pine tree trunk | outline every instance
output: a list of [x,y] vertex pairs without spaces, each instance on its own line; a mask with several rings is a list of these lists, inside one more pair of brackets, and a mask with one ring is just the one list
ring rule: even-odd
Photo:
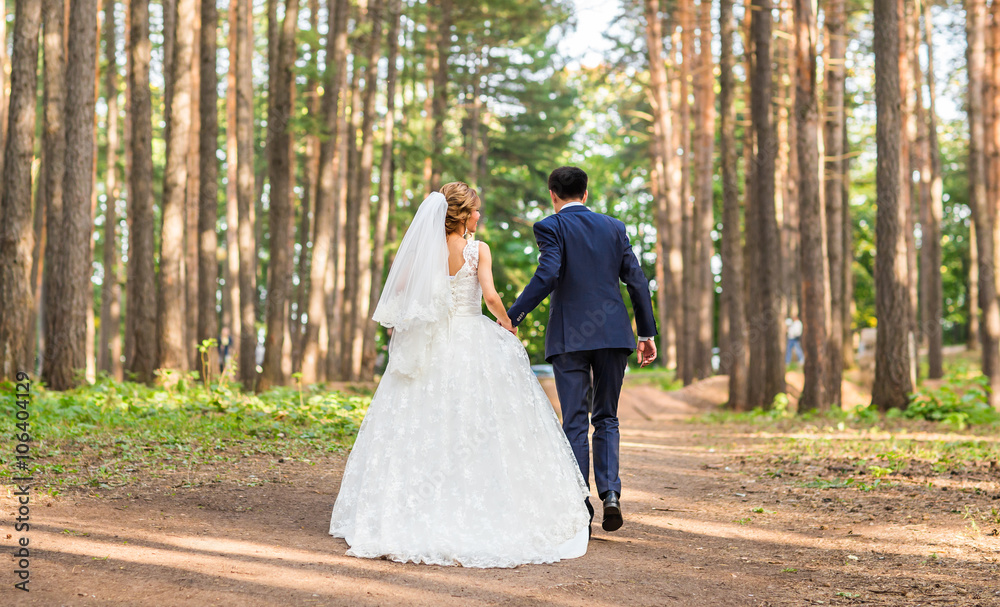
[[816,54],[816,15],[812,9],[812,0],[795,0],[796,80],[796,148],[799,170],[799,220],[803,317],[804,387],[798,405],[798,412],[828,409],[830,404],[826,396],[827,355],[826,296],[823,266],[826,262],[826,226],[824,210],[820,198],[818,136],[818,107],[816,80],[817,63]]
[[339,160],[334,163],[340,135],[338,116],[338,102],[341,96],[343,75],[347,48],[347,0],[335,0],[330,3],[324,86],[321,109],[327,136],[319,145],[319,170],[315,204],[315,235],[309,268],[310,274],[309,279],[310,285],[301,370],[304,382],[313,383],[327,376],[328,367],[320,354],[320,323],[325,313],[327,275],[331,273],[331,259],[337,243],[335,218],[338,207],[335,193]]
[[65,36],[65,0],[44,0],[42,18],[43,26],[43,110],[42,153],[43,161],[38,188],[46,216],[46,246],[44,250],[44,266],[48,269],[43,273],[42,302],[43,349],[42,372],[44,378],[50,374],[52,361],[48,347],[49,337],[56,334],[58,323],[55,312],[58,308],[66,270],[60,267],[59,250],[65,242],[63,231],[63,177],[65,170],[66,139],[64,122],[66,73],[65,66],[66,43]]
[[906,408],[908,395],[912,391],[910,368],[910,332],[907,251],[904,230],[907,222],[905,205],[900,204],[900,174],[902,126],[900,115],[899,46],[899,10],[895,2],[880,2],[875,4],[874,20],[875,30],[877,129],[877,160],[876,179],[877,197],[875,281],[877,326],[876,365],[873,393],[873,404],[883,411],[893,408]]
[[928,341],[928,379],[940,379],[943,375],[942,345],[943,339],[942,323],[943,305],[943,294],[941,269],[941,230],[943,186],[936,111],[936,86],[934,73],[933,28],[930,2],[924,2],[924,13],[925,43],[927,50],[927,79],[929,103],[928,112],[928,150],[929,164],[928,171],[929,187],[927,203],[922,209],[921,223],[922,237],[922,266],[927,269],[925,276],[924,315]]
[[720,348],[720,372],[728,374],[729,395],[728,406],[735,411],[747,410],[747,340],[745,320],[745,302],[743,296],[743,259],[741,243],[739,190],[737,180],[737,157],[735,133],[735,83],[733,72],[735,62],[733,49],[735,28],[733,13],[733,0],[720,0],[720,13],[721,52],[720,59],[720,146],[723,199],[722,242],[722,288],[721,307],[725,309],[728,322],[728,337],[725,348]]
[[992,406],[997,407],[1000,403],[1000,314],[998,304],[995,279],[993,230],[996,221],[995,208],[987,197],[986,181],[988,177],[984,151],[986,138],[984,115],[983,81],[985,69],[985,45],[986,11],[985,0],[969,0],[967,6],[968,63],[969,67],[968,112],[970,127],[969,162],[970,205],[975,223],[978,269],[978,303],[982,314],[980,340],[982,348],[982,368],[984,375],[990,378],[992,390],[989,398]]
[[0,3],[0,41],[4,41],[0,46],[0,171],[3,170],[8,117],[7,113],[8,109],[7,80],[8,56],[7,57],[6,1]]
[[[371,264],[371,283],[368,311],[374,310],[380,296],[385,262],[385,247],[389,222],[393,199],[393,163],[396,83],[396,67],[399,45],[399,26],[402,10],[402,0],[389,0],[389,18],[386,89],[387,102],[382,131],[383,136],[376,218],[373,233],[373,254]],[[369,319],[366,327],[362,377],[366,379],[374,376],[377,353],[375,340],[377,324]]]
[[669,176],[671,156],[670,145],[672,111],[668,96],[668,85],[663,45],[663,32],[658,0],[644,0],[644,13],[646,21],[646,32],[647,55],[650,68],[650,80],[654,138],[651,147],[652,164],[654,173],[651,177],[651,186],[656,205],[657,237],[657,293],[658,323],[661,330],[661,349],[665,354],[664,359],[667,367],[676,367],[676,333],[671,315],[678,313],[671,298],[673,273],[670,257],[676,245],[670,238],[669,192],[670,188]]
[[691,0],[679,0],[677,8],[681,39],[681,61],[679,73],[680,93],[677,101],[677,120],[682,154],[680,158],[681,172],[680,188],[681,192],[681,220],[682,280],[681,294],[683,311],[683,321],[680,345],[681,375],[684,385],[692,384],[697,374],[697,348],[698,328],[697,271],[695,261],[697,239],[694,230],[694,206],[691,194],[691,178],[692,148],[690,95],[694,49],[694,33],[695,25]]
[[263,391],[271,387],[284,384],[283,351],[285,339],[286,305],[291,293],[292,260],[291,256],[293,221],[292,195],[289,168],[290,123],[292,116],[292,103],[293,69],[296,56],[295,38],[299,4],[298,0],[287,0],[282,22],[276,63],[271,65],[276,77],[272,81],[273,89],[269,91],[270,104],[268,125],[271,141],[268,150],[269,159],[270,205],[270,257],[266,317],[265,352],[261,376],[257,389]]
[[[354,345],[355,329],[359,323],[358,314],[358,294],[360,279],[359,244],[360,202],[356,194],[358,166],[360,153],[357,146],[358,134],[361,128],[361,97],[359,88],[361,77],[360,61],[355,61],[351,74],[349,100],[346,105],[351,109],[345,132],[346,157],[346,169],[345,196],[346,218],[344,230],[345,249],[344,278],[344,287],[341,335],[341,376],[348,381],[356,379],[355,369],[360,370],[360,360],[355,364],[355,349]],[[353,57],[361,56],[356,45],[352,50]]]
[[197,346],[199,304],[198,297],[199,281],[198,277],[199,263],[198,243],[200,206],[199,189],[201,184],[199,155],[201,122],[200,100],[201,64],[201,0],[195,0],[194,5],[191,60],[190,85],[191,100],[190,109],[190,127],[188,133],[187,176],[186,191],[184,201],[184,261],[183,265],[185,308],[184,343],[189,358],[188,367],[197,371],[200,367],[200,355]]
[[696,296],[698,321],[695,348],[695,375],[702,379],[713,375],[712,357],[715,291],[715,284],[710,262],[715,253],[711,232],[715,228],[713,179],[714,175],[715,109],[715,81],[712,51],[711,0],[701,0],[699,7],[700,47],[697,78],[698,82],[698,143],[696,155],[696,173],[697,177],[694,216],[693,215],[696,253],[694,261],[694,276],[697,287]]
[[[218,280],[217,242],[216,229],[218,206],[218,161],[216,156],[218,133],[217,111],[218,83],[216,68],[218,18],[215,0],[201,0],[200,55],[200,78],[199,181],[197,236],[198,278],[197,342],[200,346],[207,339],[218,339],[216,308],[216,293]],[[218,349],[213,347],[198,355],[211,374],[218,370]]]
[[[442,184],[442,162],[444,145],[444,122],[447,112],[449,100],[448,96],[449,60],[451,44],[451,29],[453,18],[453,0],[434,0],[433,4],[438,8],[439,12],[437,28],[437,47],[433,89],[433,122],[432,141],[433,159],[430,183],[433,191],[438,190]],[[381,0],[371,0],[377,4]]]
[[9,112],[0,201],[0,275],[0,355],[0,379],[14,379],[19,371],[28,371],[33,367],[27,358],[29,313],[33,304],[30,272],[33,243],[31,172],[34,148],[38,43],[41,18],[41,0],[18,0],[15,4],[14,41],[12,53]]
[[193,39],[194,34],[195,0],[178,0],[172,64],[172,97],[168,115],[169,130],[162,202],[162,222],[160,243],[159,286],[157,305],[157,330],[158,366],[165,369],[186,371],[189,362],[188,345],[185,341],[187,316],[185,290],[185,259],[184,234],[186,230],[185,203],[187,193],[188,163],[191,124]]
[[151,102],[149,71],[151,52],[148,0],[130,0],[129,81],[131,100],[128,115],[131,122],[131,171],[129,177],[129,254],[126,308],[126,316],[129,333],[126,342],[126,373],[139,381],[152,382],[156,363],[156,290],[154,263],[154,231]]
[[118,102],[118,69],[115,51],[116,47],[115,0],[106,0],[104,30],[107,67],[105,77],[107,116],[106,122],[107,132],[105,194],[105,231],[103,256],[104,276],[102,286],[98,366],[101,370],[120,380],[122,376],[121,357],[119,265],[118,222],[117,210],[119,182],[117,166],[119,141],[118,128],[119,115]]
[[237,184],[238,219],[237,234],[239,254],[239,304],[240,330],[238,362],[239,378],[244,390],[254,390],[256,381],[256,352],[257,340],[256,317],[256,257],[254,209],[255,204],[253,90],[252,62],[253,58],[252,19],[252,0],[237,0],[238,6],[236,37],[236,92]]
[[[753,341],[755,333],[761,341],[762,349],[751,348],[751,371],[748,389],[750,406],[770,407],[776,395],[785,391],[783,349],[780,340],[780,261],[778,231],[775,209],[775,145],[770,108],[772,93],[771,42],[771,0],[754,0],[751,27],[755,55],[751,86],[751,110],[757,153],[753,179],[755,191],[753,196],[756,245],[760,250],[759,271],[753,280],[758,280],[757,293],[751,300],[756,304],[751,317],[750,336]],[[755,353],[764,358],[756,366],[762,371],[758,376],[753,373]]]
[[53,316],[52,333],[47,336],[46,365],[43,369],[43,378],[52,390],[65,390],[74,386],[81,370],[86,370],[87,309],[92,307],[92,294],[90,288],[90,247],[92,231],[91,198],[93,185],[96,54],[97,19],[96,2],[73,2],[71,6],[67,43],[65,127],[66,147],[65,170],[63,177],[63,213],[59,245],[55,252],[53,287],[61,291],[56,307],[45,311]]
[[855,351],[853,341],[853,321],[856,305],[854,298],[854,273],[853,220],[851,216],[849,203],[851,154],[847,128],[847,115],[845,106],[844,117],[842,124],[843,158],[841,163],[843,212],[842,247],[843,253],[843,303],[843,335],[842,356],[844,369],[854,367],[855,357]]
[[[353,85],[353,71],[345,67],[340,72],[340,110],[337,116],[339,135],[335,151],[334,164],[336,171],[334,186],[335,221],[333,254],[330,271],[332,278],[331,290],[328,300],[332,303],[328,307],[328,326],[329,338],[327,372],[330,379],[348,379],[349,367],[345,353],[348,333],[347,329],[349,320],[348,280],[349,242],[357,242],[356,237],[351,238],[349,222],[348,187],[351,160],[354,155],[356,132],[349,116],[349,111],[356,97],[356,89]],[[345,23],[348,14],[345,8]],[[352,267],[357,267],[356,261]]]
[[[311,133],[305,136],[305,161],[301,219],[300,223],[301,245],[298,263],[297,317],[292,334],[294,340],[293,357],[293,367],[301,373],[305,344],[305,322],[308,318],[307,312],[310,295],[313,288],[322,289],[322,284],[316,285],[310,280],[311,270],[311,253],[319,244],[316,239],[316,208],[319,173],[320,139],[317,133]],[[310,74],[307,80],[305,96],[305,102],[309,116],[320,116],[319,80],[318,82],[319,66],[318,62],[319,48],[318,38],[315,44],[310,44]],[[318,33],[319,17],[319,0],[308,0],[310,31]],[[325,243],[327,249],[330,243]]]
[[844,153],[843,128],[845,117],[844,99],[845,85],[845,62],[847,41],[845,24],[846,14],[846,0],[827,0],[824,7],[825,45],[828,49],[825,69],[826,109],[824,140],[826,160],[825,165],[825,206],[830,284],[830,302],[831,314],[826,353],[828,368],[826,395],[830,405],[839,410],[842,402],[841,388],[843,371],[844,309],[845,305],[843,232],[844,228],[844,177],[842,167]]
[[236,80],[237,64],[237,38],[236,33],[238,26],[239,0],[230,0],[228,18],[228,44],[229,62],[226,84],[226,239],[224,269],[225,287],[222,292],[222,330],[220,336],[220,346],[228,348],[230,355],[235,357],[241,332],[240,316],[238,309],[240,298],[239,282],[238,211],[238,150],[236,106],[237,102]]
[[916,204],[913,198],[913,186],[911,160],[912,141],[915,137],[913,115],[913,94],[911,81],[910,50],[907,22],[907,7],[913,3],[906,0],[898,0],[899,51],[900,123],[902,137],[900,141],[900,203],[904,208],[906,221],[903,226],[906,245],[908,316],[910,335],[912,342],[910,366],[912,370],[911,384],[915,384],[918,366],[917,362],[918,334],[917,329],[918,283],[917,253],[915,232]]

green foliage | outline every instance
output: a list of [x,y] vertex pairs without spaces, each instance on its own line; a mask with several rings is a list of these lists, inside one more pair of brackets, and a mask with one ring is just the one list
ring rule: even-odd
[[951,375],[940,388],[921,389],[911,395],[909,407],[898,414],[910,419],[923,419],[943,422],[959,430],[963,430],[970,425],[993,424],[1000,423],[1000,414],[988,404],[989,379],[982,375],[970,378],[963,378]]
[[[64,392],[49,391],[41,388],[34,392],[31,409],[34,440],[55,441],[83,439],[98,436],[128,436],[157,441],[185,442],[204,439],[236,439],[253,438],[264,441],[297,438],[317,438],[334,441],[347,441],[357,432],[371,398],[323,390],[320,386],[304,387],[301,395],[295,388],[281,387],[259,394],[245,393],[232,384],[204,384],[196,380],[195,374],[186,374],[169,387],[154,387],[128,382],[116,382],[103,375],[94,386],[85,386]],[[0,384],[0,406],[6,411],[13,411],[13,391],[9,384]],[[0,445],[11,439],[5,434]],[[5,446],[2,453],[13,452]]]

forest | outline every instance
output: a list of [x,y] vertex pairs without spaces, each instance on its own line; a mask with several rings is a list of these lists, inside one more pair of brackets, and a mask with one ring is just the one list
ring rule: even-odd
[[[1000,312],[995,271],[1000,250],[1000,2],[932,0],[625,0],[615,5],[601,62],[584,63],[558,43],[581,24],[570,0],[161,0],[4,0],[0,5],[0,379],[24,370],[57,392],[92,383],[100,377],[154,384],[180,377],[232,380],[251,392],[279,386],[371,381],[383,368],[388,335],[369,318],[396,246],[421,200],[444,183],[463,180],[481,191],[485,221],[477,236],[494,250],[498,287],[508,307],[530,278],[537,255],[530,225],[551,211],[545,180],[551,168],[574,163],[590,173],[590,206],[622,219],[651,284],[657,311],[661,364],[685,385],[716,374],[728,376],[731,409],[769,408],[786,389],[786,319],[801,317],[804,379],[799,411],[840,408],[843,373],[856,365],[864,330],[876,331],[872,403],[879,409],[906,408],[919,381],[943,377],[942,349],[950,345],[976,350],[991,388],[1000,383]],[[543,361],[544,304],[523,325],[520,335],[534,363]],[[988,390],[989,405],[1000,406],[1000,391]]]

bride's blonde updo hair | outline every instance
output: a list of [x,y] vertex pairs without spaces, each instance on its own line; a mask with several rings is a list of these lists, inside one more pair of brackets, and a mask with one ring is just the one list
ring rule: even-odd
[[445,196],[448,206],[445,222],[446,234],[455,233],[465,234],[465,225],[468,219],[481,203],[478,195],[473,188],[462,182],[453,182],[443,185],[439,192]]

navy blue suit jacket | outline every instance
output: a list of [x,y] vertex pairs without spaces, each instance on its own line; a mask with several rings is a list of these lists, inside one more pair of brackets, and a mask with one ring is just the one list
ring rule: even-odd
[[625,283],[632,303],[639,335],[643,337],[654,337],[657,333],[648,282],[630,245],[624,223],[614,218],[594,212],[583,206],[571,206],[534,224],[534,232],[540,253],[538,267],[530,282],[508,312],[515,327],[551,293],[549,320],[546,331],[546,359],[568,352],[613,348],[636,349],[636,344],[629,315],[621,294],[620,281]]

